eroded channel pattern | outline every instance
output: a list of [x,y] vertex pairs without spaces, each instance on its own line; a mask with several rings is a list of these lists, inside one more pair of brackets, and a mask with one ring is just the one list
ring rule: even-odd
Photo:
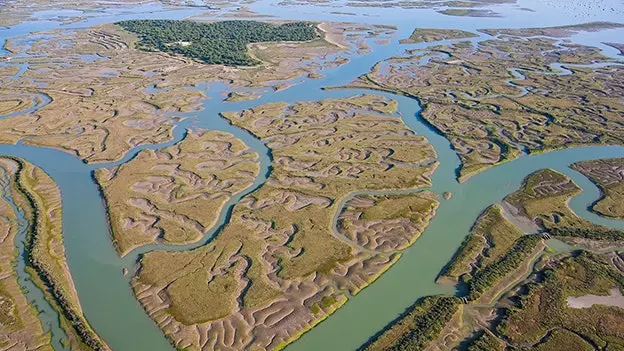
[[[621,251],[621,239],[595,250],[592,242],[609,241],[602,231],[606,229],[570,216],[572,212],[567,206],[567,200],[579,191],[577,186],[566,176],[549,169],[542,169],[526,177],[521,187],[505,199],[504,206],[495,204],[486,209],[476,220],[470,234],[442,272],[439,282],[446,284],[453,283],[461,287],[459,296],[428,296],[418,301],[400,317],[370,339],[362,348],[369,351],[394,350],[446,350],[464,348],[470,351],[499,350],[522,348],[537,350],[598,350],[622,347],[624,343],[622,324],[624,312],[621,308],[624,285],[624,268]],[[560,251],[546,233],[559,234],[561,239],[569,240],[569,232],[557,231],[558,226],[565,227],[571,223],[584,234],[581,241],[575,241],[576,247]],[[540,225],[544,233],[524,233],[514,223],[517,217],[528,217]],[[547,221],[554,211],[560,212],[561,221]],[[510,204],[517,205],[520,211],[514,211]],[[545,218],[539,218],[538,212],[543,214]]]
[[[377,64],[370,73],[364,75],[348,86],[371,88],[392,91],[419,98],[423,106],[422,117],[450,140],[462,162],[459,179],[464,180],[483,169],[515,158],[525,152],[542,152],[577,145],[602,144],[622,144],[624,140],[621,125],[624,111],[620,97],[624,94],[621,83],[624,70],[612,59],[602,55],[599,49],[547,37],[532,37],[538,30],[526,30],[477,41],[461,41],[448,45],[439,45],[420,50],[408,50],[405,55],[395,57]],[[613,28],[611,24],[596,23],[591,25],[579,26],[578,30]],[[422,56],[433,56],[423,64]]]
[[[61,329],[68,336],[68,345],[74,350],[109,350],[108,346],[95,333],[84,316],[72,278],[66,261],[62,230],[61,194],[59,189],[51,178],[41,169],[21,159],[1,158],[2,166],[9,175],[12,183],[10,189],[13,200],[29,225],[25,237],[24,252],[18,253],[25,256],[25,269],[35,287],[43,292],[42,298],[59,315],[55,317]],[[12,312],[6,315],[16,319],[6,327],[17,327],[21,317],[15,307],[24,305],[16,305],[14,299]],[[31,342],[39,342],[43,339],[36,332],[37,328],[31,326],[33,334]],[[9,236],[17,230],[16,220],[9,227]],[[27,313],[21,310],[25,323],[33,323]],[[60,333],[60,329],[52,332]],[[30,304],[27,309],[33,309]],[[25,345],[23,341],[17,344]]]
[[[363,241],[337,233],[334,220],[341,208],[341,201],[353,192],[401,189],[417,189],[430,184],[429,176],[436,167],[434,150],[424,139],[407,128],[400,119],[389,115],[396,109],[396,102],[379,97],[364,95],[347,99],[293,104],[275,103],[236,113],[223,114],[235,125],[250,131],[268,145],[274,160],[273,170],[265,184],[235,205],[230,220],[208,245],[189,251],[178,252],[156,251],[145,254],[140,261],[141,268],[133,282],[137,296],[148,312],[178,348],[228,350],[251,348],[272,349],[282,347],[319,322],[377,277],[400,257],[400,251],[418,236],[437,205],[437,200],[429,193],[385,198],[370,197],[373,202],[393,201],[397,208],[397,213],[370,212],[371,219],[379,222],[378,232],[370,235],[379,241],[394,242],[393,249],[362,247]],[[399,231],[387,230],[396,221],[403,223]]]
[[382,252],[390,252],[402,250],[412,245],[423,231],[431,218],[435,213],[438,203],[437,195],[427,191],[416,194],[398,195],[359,195],[348,201],[338,220],[338,231],[351,241],[366,249]]
[[[18,230],[17,217],[12,207],[3,195],[0,199],[0,347],[4,350],[15,349],[53,351],[49,334],[45,332],[40,321],[37,317],[37,310],[31,305],[19,284],[17,272],[13,266],[18,254],[14,242]],[[2,175],[2,191],[10,192],[10,174],[14,175],[18,168],[18,164],[12,160],[0,158],[0,171]]]
[[195,242],[202,238],[205,232],[213,226],[225,203],[233,196],[251,186],[259,172],[258,154],[250,150],[242,141],[227,133],[212,131],[189,131],[185,138],[177,144],[158,150],[143,150],[130,161],[122,165],[107,169],[99,169],[94,173],[107,203],[113,238],[121,255],[125,255],[132,249],[149,243],[160,242],[171,244],[181,244]]
[[[345,56],[361,49],[374,26],[355,26],[348,24],[326,23],[317,30],[323,38],[305,42],[256,43],[249,45],[248,54],[262,63],[253,67],[244,68],[205,64],[184,57],[157,52],[146,52],[135,49],[138,37],[111,24],[69,31],[59,30],[33,34],[9,39],[5,46],[13,54],[12,65],[28,64],[28,68],[19,78],[0,82],[3,94],[0,98],[0,116],[13,116],[0,120],[0,143],[14,144],[20,141],[26,144],[57,148],[77,156],[88,163],[118,161],[130,150],[138,145],[159,144],[173,139],[172,130],[180,119],[170,116],[177,113],[198,112],[205,97],[201,89],[188,89],[210,82],[226,83],[232,90],[243,89],[262,92],[287,89],[304,77],[318,78],[320,70],[345,64],[348,60]],[[42,97],[32,96],[31,91],[38,91],[50,100],[39,104],[36,110],[28,110]],[[9,68],[0,67],[2,76],[10,74]],[[393,30],[376,30],[377,35],[382,36]]]
[[571,167],[586,176],[599,187],[602,193],[602,198],[595,202],[592,207],[593,211],[603,216],[621,219],[624,219],[624,159],[620,158],[614,159],[603,159],[576,163]]

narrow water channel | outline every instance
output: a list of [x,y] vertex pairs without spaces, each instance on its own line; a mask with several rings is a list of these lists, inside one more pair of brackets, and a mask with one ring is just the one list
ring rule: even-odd
[[[227,221],[232,208],[242,197],[262,185],[270,174],[272,161],[270,151],[262,142],[246,131],[231,125],[218,114],[224,111],[237,111],[272,102],[314,101],[331,98],[343,98],[365,93],[380,95],[399,101],[398,114],[409,128],[426,137],[436,150],[440,164],[432,179],[432,191],[440,194],[446,191],[453,193],[452,200],[442,200],[436,215],[425,232],[394,266],[373,284],[358,294],[332,316],[291,345],[287,350],[354,350],[421,296],[453,292],[434,283],[436,276],[457,248],[482,210],[517,189],[525,176],[538,169],[553,168],[569,176],[585,191],[571,201],[571,207],[581,217],[615,228],[624,228],[623,222],[603,219],[587,211],[587,206],[598,198],[598,189],[585,178],[567,167],[577,161],[613,157],[624,157],[624,148],[617,146],[582,147],[522,157],[478,174],[463,184],[458,184],[454,176],[460,161],[447,140],[420,118],[420,107],[417,100],[393,94],[361,89],[325,90],[321,88],[344,85],[369,70],[375,63],[402,53],[407,49],[421,48],[431,45],[448,44],[452,41],[413,45],[398,45],[398,39],[408,36],[415,25],[456,28],[471,30],[485,26],[502,27],[506,24],[530,26],[535,19],[512,18],[506,23],[499,19],[491,19],[486,26],[481,19],[440,17],[422,18],[419,23],[404,13],[397,16],[381,9],[382,17],[363,20],[381,24],[393,23],[399,26],[396,37],[390,45],[382,45],[369,41],[372,52],[365,55],[350,55],[348,65],[323,71],[325,78],[314,80],[303,79],[290,89],[264,95],[258,100],[227,103],[222,100],[230,88],[222,84],[213,84],[202,87],[207,96],[201,111],[175,115],[189,117],[176,125],[173,141],[161,144],[137,146],[119,162],[94,165],[86,165],[74,156],[57,150],[23,145],[0,145],[0,153],[24,158],[45,170],[56,182],[62,191],[64,236],[68,261],[85,315],[95,329],[115,351],[154,350],[172,350],[171,346],[134,298],[129,285],[129,278],[121,275],[122,268],[132,268],[140,254],[154,250],[185,250],[206,244]],[[111,243],[105,216],[105,209],[91,174],[94,169],[122,164],[144,149],[160,149],[181,140],[187,128],[204,128],[232,133],[260,155],[261,171],[252,186],[228,201],[216,224],[199,243],[183,246],[149,245],[133,251],[122,259],[118,257]],[[111,10],[72,27],[83,26],[134,18],[180,18],[197,12],[197,10],[162,11],[159,7],[155,13],[146,10],[135,14]],[[309,19],[309,11],[320,11],[318,18],[330,20],[354,20],[348,17],[330,14],[307,6],[291,10],[276,9],[276,18]],[[0,34],[0,40],[38,30],[58,28],[54,23],[41,19],[28,29],[24,23]],[[251,7],[260,11],[272,1],[259,1]],[[41,296],[35,296],[36,305],[41,306],[46,302]],[[540,24],[556,25],[561,19],[551,19]],[[56,340],[65,337],[52,326]]]
[[43,291],[33,283],[30,273],[26,272],[28,254],[26,251],[26,238],[28,234],[30,224],[26,219],[23,210],[17,206],[13,198],[10,179],[5,169],[0,166],[0,195],[11,207],[16,217],[15,223],[17,230],[14,240],[15,246],[18,252],[14,268],[18,278],[18,283],[27,299],[34,307],[38,312],[38,317],[41,321],[44,332],[51,332],[51,344],[54,350],[70,350],[67,346],[67,336],[60,325],[59,313],[45,300]]

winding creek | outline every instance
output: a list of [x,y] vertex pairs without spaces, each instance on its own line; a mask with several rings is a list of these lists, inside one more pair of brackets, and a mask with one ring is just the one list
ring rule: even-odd
[[17,226],[17,231],[14,240],[15,245],[19,254],[15,263],[15,269],[18,275],[18,283],[22,288],[28,301],[31,302],[38,312],[38,318],[41,320],[44,333],[50,331],[51,337],[51,345],[56,350],[70,350],[63,344],[67,342],[67,337],[64,331],[60,326],[59,314],[48,302],[44,297],[44,293],[35,285],[31,279],[30,273],[27,272],[27,256],[25,253],[26,237],[29,229],[29,223],[25,217],[23,210],[18,207],[13,199],[10,179],[5,169],[0,168],[0,196],[9,204],[15,215],[15,219]]
[[[598,198],[599,190],[587,178],[567,167],[577,161],[624,156],[624,146],[579,147],[522,157],[487,170],[460,184],[454,179],[460,161],[447,140],[420,118],[420,106],[417,100],[394,94],[360,89],[326,90],[321,88],[344,85],[369,70],[377,62],[401,54],[406,50],[447,43],[451,41],[411,45],[398,45],[398,39],[409,36],[415,25],[470,30],[485,27],[533,26],[538,19],[540,26],[567,24],[560,18],[550,18],[541,14],[522,17],[512,10],[501,8],[510,14],[505,20],[497,18],[490,19],[460,18],[437,15],[425,16],[416,24],[413,11],[398,15],[386,9],[379,9],[379,17],[356,17],[332,14],[321,8],[309,6],[293,7],[270,7],[273,1],[260,1],[249,6],[260,13],[272,13],[279,18],[308,19],[311,11],[316,15],[315,19],[339,21],[358,21],[396,25],[400,27],[391,45],[382,45],[369,41],[373,52],[363,55],[351,55],[347,65],[322,71],[324,78],[315,80],[297,79],[294,86],[284,91],[265,94],[258,100],[227,103],[223,101],[229,89],[225,84],[211,84],[201,87],[207,96],[200,111],[174,115],[188,117],[176,123],[173,140],[167,143],[134,147],[121,161],[88,166],[72,155],[53,149],[23,145],[0,145],[0,154],[22,157],[45,170],[56,182],[62,191],[64,236],[68,261],[85,315],[94,328],[114,350],[171,350],[169,343],[134,298],[129,285],[129,278],[121,275],[123,267],[132,270],[140,254],[154,250],[186,250],[206,244],[227,223],[233,207],[240,199],[262,185],[271,173],[271,154],[266,145],[246,131],[233,126],[220,116],[219,112],[240,110],[271,102],[313,101],[331,98],[342,98],[365,93],[380,95],[399,101],[398,115],[410,129],[427,138],[437,152],[440,165],[433,176],[430,190],[436,193],[451,192],[454,196],[449,200],[443,200],[426,231],[393,267],[327,319],[290,346],[287,350],[352,350],[358,347],[421,296],[442,293],[454,293],[451,288],[433,283],[440,270],[453,254],[482,210],[517,189],[526,175],[538,169],[553,168],[571,177],[584,191],[570,202],[571,207],[580,217],[614,228],[624,229],[624,222],[602,218],[588,211],[586,207]],[[234,134],[260,155],[261,169],[253,185],[227,202],[216,224],[199,243],[181,246],[150,245],[139,248],[120,259],[112,245],[106,220],[106,212],[97,187],[91,176],[93,169],[118,165],[128,161],[143,149],[159,149],[173,144],[185,137],[186,129],[194,127],[225,131]],[[181,18],[197,13],[198,9],[185,9],[170,11],[152,4],[139,6],[130,11],[108,10],[63,28],[75,28],[133,18]],[[63,350],[60,340],[65,337],[54,321],[54,312],[38,290],[26,278],[26,274],[18,261],[19,282],[29,291],[29,296],[42,311],[41,318],[52,330],[55,350]],[[42,30],[58,28],[60,24],[41,15],[38,20],[0,31],[0,40]],[[579,42],[600,46],[605,54],[615,55],[613,51],[590,37],[580,37]],[[41,102],[21,113],[30,113],[50,102],[40,97]],[[521,70],[513,70],[516,79],[522,79]],[[21,216],[20,230],[24,232],[26,224]],[[483,34],[474,41],[490,38]],[[19,75],[27,70],[20,67]],[[6,184],[6,175],[1,181]]]

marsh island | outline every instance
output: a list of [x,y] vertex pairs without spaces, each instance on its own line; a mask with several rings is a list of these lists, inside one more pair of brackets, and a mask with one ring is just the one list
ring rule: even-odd
[[243,350],[605,350],[624,348],[624,107],[623,4],[580,0],[531,4],[524,0],[478,1],[275,1],[81,0],[71,4],[17,0],[0,4],[0,108],[0,350],[112,350],[116,351]]

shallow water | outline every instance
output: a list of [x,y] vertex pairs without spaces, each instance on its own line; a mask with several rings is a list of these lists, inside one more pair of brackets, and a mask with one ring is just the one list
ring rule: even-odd
[[18,275],[18,283],[22,289],[27,300],[34,306],[38,313],[38,318],[41,320],[44,333],[49,331],[51,334],[51,345],[56,350],[70,350],[63,346],[68,340],[64,331],[60,326],[59,313],[44,299],[44,292],[35,285],[31,279],[30,275],[26,270],[26,256],[24,254],[26,238],[29,228],[29,224],[22,209],[18,207],[13,199],[10,180],[4,168],[0,168],[0,195],[10,206],[16,217],[17,231],[14,240],[15,245],[19,253],[16,259],[14,268]]
[[[598,198],[598,189],[583,176],[568,168],[568,164],[582,160],[624,156],[624,147],[615,146],[583,147],[527,156],[495,167],[473,177],[463,184],[456,183],[455,173],[460,161],[446,139],[438,134],[419,118],[419,101],[402,96],[365,90],[322,90],[323,87],[340,86],[367,72],[377,62],[402,53],[406,50],[451,42],[410,45],[398,45],[398,39],[408,36],[415,26],[473,30],[486,27],[516,27],[560,25],[586,21],[566,18],[546,13],[553,10],[540,3],[538,13],[529,13],[518,8],[531,5],[531,1],[522,1],[517,5],[498,5],[493,8],[507,18],[478,18],[445,16],[430,10],[343,8],[344,12],[355,12],[356,16],[332,14],[337,8],[308,6],[276,7],[273,1],[264,0],[251,5],[252,10],[289,19],[348,21],[398,25],[397,35],[390,45],[369,44],[374,50],[367,55],[351,56],[349,64],[323,71],[325,78],[314,80],[300,78],[294,87],[280,92],[265,94],[258,100],[227,103],[222,101],[230,88],[223,84],[212,84],[200,87],[208,96],[201,111],[175,115],[189,117],[178,124],[174,132],[174,140],[161,144],[136,147],[119,162],[87,166],[75,157],[57,150],[21,145],[0,145],[0,153],[21,157],[41,167],[57,182],[63,193],[63,225],[68,261],[85,314],[94,328],[114,350],[172,350],[171,346],[135,300],[128,283],[129,278],[121,275],[122,268],[132,268],[139,254],[156,249],[183,250],[205,244],[227,220],[232,207],[240,198],[263,184],[271,170],[270,150],[250,133],[233,126],[219,116],[219,112],[240,110],[275,101],[295,102],[347,97],[364,93],[381,95],[398,100],[400,116],[409,127],[427,138],[436,150],[440,164],[433,177],[432,191],[440,194],[446,191],[453,193],[452,200],[442,200],[436,215],[425,232],[394,266],[372,285],[361,292],[329,318],[290,346],[288,350],[354,350],[420,297],[440,293],[453,293],[452,289],[436,285],[434,281],[440,270],[453,254],[482,210],[516,189],[526,175],[538,169],[551,167],[568,175],[585,190],[571,201],[571,208],[582,217],[615,228],[624,228],[623,222],[604,219],[587,211],[587,206]],[[218,223],[200,243],[182,246],[149,245],[138,249],[120,260],[110,241],[103,205],[98,190],[91,177],[91,171],[96,168],[113,166],[128,161],[141,150],[163,148],[183,139],[186,129],[197,127],[225,131],[235,135],[260,154],[261,170],[253,186],[229,201],[220,215]],[[133,18],[180,18],[199,13],[197,9],[168,10],[158,4],[89,13],[86,20],[61,27],[51,12],[42,13],[38,20],[0,31],[0,41],[34,31],[62,28],[75,28]],[[594,33],[572,37],[580,42],[599,46],[605,54],[615,55],[614,49],[598,43],[605,38]],[[612,19],[610,14],[588,14],[593,19]],[[610,38],[624,33],[621,29],[607,33]]]

